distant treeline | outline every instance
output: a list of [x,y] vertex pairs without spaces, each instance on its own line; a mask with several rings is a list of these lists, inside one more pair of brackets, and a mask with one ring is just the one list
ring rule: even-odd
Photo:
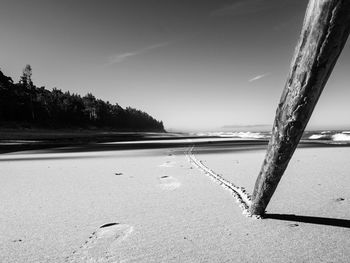
[[31,78],[32,72],[31,66],[27,64],[18,83],[14,83],[12,78],[5,76],[0,70],[0,124],[16,123],[26,127],[61,128],[74,128],[78,127],[85,128],[109,128],[121,130],[128,130],[132,131],[139,130],[163,131],[164,129],[162,121],[158,121],[146,113],[142,111],[129,107],[124,109],[117,104],[112,105],[108,102],[96,98],[90,93],[84,96],[68,92],[63,92],[55,87],[51,92],[44,87],[38,87],[34,85]]

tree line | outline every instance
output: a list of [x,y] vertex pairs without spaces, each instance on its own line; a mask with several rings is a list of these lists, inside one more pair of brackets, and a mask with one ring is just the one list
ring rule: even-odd
[[84,96],[77,94],[62,91],[54,87],[51,91],[43,87],[38,87],[33,84],[32,79],[32,68],[28,64],[24,69],[21,77],[18,83],[14,83],[11,77],[6,76],[0,71],[0,124],[5,125],[11,123],[21,124],[23,127],[60,128],[110,128],[120,130],[131,130],[129,131],[141,130],[164,131],[164,127],[162,121],[158,121],[148,114],[140,110],[129,107],[123,108],[117,104],[112,104],[96,98],[90,93]]

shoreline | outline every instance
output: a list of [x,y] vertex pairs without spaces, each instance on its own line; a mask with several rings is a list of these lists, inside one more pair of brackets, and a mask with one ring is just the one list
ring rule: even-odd
[[[270,132],[224,132],[180,133],[143,131],[135,132],[103,130],[74,130],[70,129],[50,130],[39,129],[29,130],[7,129],[2,128],[0,131],[0,154],[14,152],[30,150],[51,150],[57,148],[64,149],[62,148],[71,149],[68,151],[94,151],[151,149],[175,147],[189,147],[194,146],[203,147],[207,146],[226,147],[233,147],[238,149],[241,145],[243,148],[249,145],[253,149],[265,148],[270,138]],[[306,131],[298,147],[327,147],[335,145],[342,147],[350,145],[350,132],[334,130],[335,131]],[[332,138],[336,136],[334,140]]]

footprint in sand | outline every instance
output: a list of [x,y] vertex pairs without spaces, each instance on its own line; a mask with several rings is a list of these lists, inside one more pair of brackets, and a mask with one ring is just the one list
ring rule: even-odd
[[164,175],[160,177],[160,186],[162,190],[172,191],[181,186],[181,183],[175,178],[171,176]]
[[114,262],[116,255],[114,255],[116,250],[116,246],[122,241],[128,237],[131,232],[133,232],[133,227],[125,224],[113,223],[109,223],[102,226],[90,235],[90,236],[80,248],[75,251],[73,251],[72,255],[66,258],[66,262]]
[[174,166],[175,164],[175,162],[170,161],[166,161],[166,162],[158,166],[159,167],[170,168]]

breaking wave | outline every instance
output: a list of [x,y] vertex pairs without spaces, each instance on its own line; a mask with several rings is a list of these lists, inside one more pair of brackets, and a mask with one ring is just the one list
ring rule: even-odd
[[[322,131],[305,131],[302,137],[303,142],[311,141],[330,144],[350,144],[350,131],[346,130],[345,131],[333,130],[326,130]],[[255,140],[269,140],[271,136],[271,132],[267,132],[235,131],[220,131],[216,132],[203,132],[193,133],[190,135],[201,137],[227,138],[231,138],[237,140],[250,140],[248,139]]]
[[310,136],[309,134],[305,139],[314,140],[324,140],[336,142],[350,142],[350,131],[341,131],[343,132],[335,131],[324,131],[322,132],[314,133]]
[[255,139],[265,139],[271,137],[268,134],[260,132],[251,132],[247,131],[249,132],[205,132],[197,133],[194,135],[201,136],[219,137],[228,138],[239,138],[250,139],[248,138]]

